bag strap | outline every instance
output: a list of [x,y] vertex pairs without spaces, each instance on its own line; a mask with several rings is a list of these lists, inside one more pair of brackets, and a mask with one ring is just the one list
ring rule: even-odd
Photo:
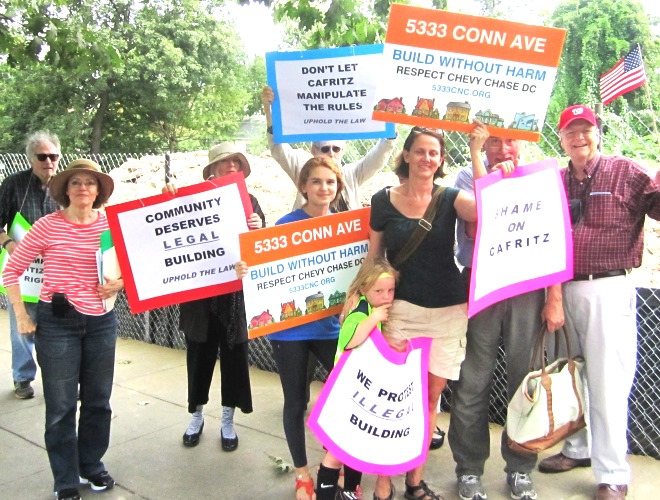
[[[545,348],[545,340],[550,333],[548,329],[545,321],[544,321],[533,352],[531,363],[538,358],[541,365],[541,383],[544,387],[549,400],[548,409],[548,416],[550,427],[550,432],[554,432],[554,416],[551,411],[552,385],[551,379],[548,373],[544,356]],[[568,370],[571,377],[572,387],[578,406],[578,419],[584,415],[584,410],[580,392],[577,386],[576,375],[577,368],[572,353],[569,336],[564,326],[562,326],[561,331],[565,340],[567,351],[567,360]],[[558,358],[558,340],[555,343],[555,358]],[[555,336],[560,332],[554,332]]]
[[[542,372],[545,374],[547,365],[545,357],[545,350],[546,340],[550,335],[546,322],[544,321],[542,325],[534,347],[532,356],[530,361],[531,365],[529,371],[534,371],[538,365]],[[559,332],[554,332],[555,338],[559,335],[563,337],[566,345],[568,361],[572,363],[573,359],[571,345],[568,333],[562,325]],[[559,358],[559,340],[555,339],[555,359]]]
[[414,253],[432,228],[432,222],[436,215],[439,203],[439,199],[442,193],[447,188],[444,186],[439,186],[434,193],[423,216],[419,221],[415,230],[404,246],[399,252],[393,261],[392,266],[397,269],[404,262]]

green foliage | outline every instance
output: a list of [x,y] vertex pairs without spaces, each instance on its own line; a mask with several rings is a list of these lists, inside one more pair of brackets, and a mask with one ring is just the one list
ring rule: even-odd
[[74,148],[82,152],[166,150],[171,151],[201,147],[234,134],[241,119],[256,108],[258,91],[265,81],[263,62],[249,66],[233,22],[222,19],[213,2],[202,4],[194,0],[146,0],[138,4],[128,0],[98,3],[91,0],[60,0],[56,2],[37,0],[11,0],[5,8],[9,16],[0,19],[0,51],[8,62],[0,67],[7,75],[1,86],[10,99],[0,106],[0,123],[3,127],[0,137],[0,148],[9,149],[35,128],[48,128],[59,134],[66,150]]
[[[583,103],[592,107],[601,102],[599,87],[600,76],[609,70],[639,42],[641,46],[651,90],[658,87],[658,77],[653,70],[657,65],[660,49],[658,38],[651,33],[650,22],[641,5],[633,0],[601,0],[597,2],[586,0],[568,0],[560,4],[550,18],[550,25],[568,30],[551,102],[546,119],[549,123],[557,123],[560,112],[569,105]],[[628,109],[639,110],[650,109],[644,87],[620,97],[606,106],[605,114],[609,121],[630,120],[629,125],[638,131],[641,136],[649,136],[649,128],[653,126],[650,116],[646,125],[627,115]],[[614,152],[620,153],[628,147],[622,144],[634,144],[633,139],[623,141],[608,133],[605,143],[610,145]],[[654,110],[660,104],[659,95],[653,105]],[[548,153],[559,144],[553,144],[548,146]],[[655,155],[652,149],[647,151],[647,155]]]
[[[568,29],[555,88],[555,107],[558,111],[568,105],[581,102],[591,105],[600,102],[599,83],[600,76],[614,66],[618,60],[631,50],[636,43],[640,43],[648,68],[654,68],[658,55],[658,40],[651,33],[649,20],[640,4],[632,0],[602,0],[598,2],[592,2],[588,0],[569,0],[560,4],[551,17],[550,22],[552,26]],[[644,96],[642,91],[626,95],[624,99],[630,102]],[[639,99],[637,110],[646,107]]]
[[295,467],[280,457],[273,456],[271,455],[267,455],[270,461],[271,465],[275,468],[276,472],[281,473],[289,473],[294,471]]
[[[291,46],[301,49],[308,49],[382,43],[385,37],[390,5],[394,3],[410,3],[406,0],[397,1],[385,0],[333,0],[324,3],[305,0],[288,0],[274,5],[274,21],[285,23],[289,21],[296,26],[296,34],[287,41]],[[446,8],[447,0],[433,0],[432,4],[437,8]]]

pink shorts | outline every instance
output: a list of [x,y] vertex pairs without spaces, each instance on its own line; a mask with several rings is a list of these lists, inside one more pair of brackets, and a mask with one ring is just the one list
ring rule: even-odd
[[467,303],[440,308],[428,308],[417,306],[402,300],[395,300],[389,311],[388,321],[383,326],[383,334],[390,346],[394,349],[401,352],[405,350],[408,339],[423,337],[433,338],[429,362],[429,372],[437,376],[452,380],[458,380],[461,365],[465,357],[467,322]]

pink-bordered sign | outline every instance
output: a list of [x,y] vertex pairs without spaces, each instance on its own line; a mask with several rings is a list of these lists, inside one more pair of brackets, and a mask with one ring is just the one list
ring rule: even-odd
[[573,253],[572,234],[567,200],[556,160],[550,159],[518,167],[505,179],[499,169],[475,181],[475,192],[479,221],[473,255],[468,311],[470,317],[487,307],[504,299],[566,281],[573,278]]
[[428,363],[431,339],[425,338],[411,339],[408,352],[397,352],[391,349],[378,329],[374,328],[367,340],[358,348],[344,352],[330,374],[308,419],[308,425],[323,446],[343,463],[357,470],[370,474],[393,475],[408,471],[423,463],[428,452],[429,432],[427,405],[428,395]]
[[242,282],[236,278],[234,266],[240,259],[239,234],[248,230],[246,219],[253,211],[242,171],[222,177],[211,179],[195,185],[178,188],[177,195],[163,194],[107,207],[106,211],[121,270],[130,309],[133,314],[152,309],[189,301],[228,293],[242,289]]

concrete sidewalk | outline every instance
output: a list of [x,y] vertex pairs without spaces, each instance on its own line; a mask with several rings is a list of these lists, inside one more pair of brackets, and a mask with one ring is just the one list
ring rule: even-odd
[[[119,338],[112,400],[113,414],[111,444],[104,461],[116,484],[109,492],[95,493],[85,487],[80,488],[83,498],[103,500],[126,499],[149,499],[160,500],[201,498],[294,500],[294,474],[279,474],[268,456],[280,457],[291,462],[281,424],[282,395],[278,375],[255,369],[251,372],[255,412],[249,415],[237,414],[235,419],[240,442],[238,450],[229,454],[220,449],[220,427],[219,376],[214,380],[210,402],[207,406],[205,429],[197,448],[184,448],[181,437],[187,425],[185,352]],[[0,464],[0,499],[51,499],[53,481],[43,441],[44,425],[44,405],[40,378],[35,381],[35,398],[30,400],[14,399],[7,313],[3,309],[0,313]],[[593,498],[594,480],[590,469],[580,469],[559,475],[533,474],[540,499],[564,499],[579,500]],[[449,500],[457,499],[453,459],[446,443],[441,449],[430,452],[425,478],[431,487]],[[627,499],[653,499],[660,493],[660,463],[652,458],[630,456],[634,476]],[[509,498],[498,447],[501,427],[492,425],[491,456],[483,479],[491,500]],[[308,432],[308,459],[315,472],[324,450]],[[365,500],[372,499],[374,478],[366,475],[363,481]],[[404,477],[394,478],[398,498],[403,498]],[[442,414],[437,420],[441,428],[447,429],[450,415]],[[542,458],[558,451],[554,449],[544,453]],[[317,392],[321,384],[314,383]]]

